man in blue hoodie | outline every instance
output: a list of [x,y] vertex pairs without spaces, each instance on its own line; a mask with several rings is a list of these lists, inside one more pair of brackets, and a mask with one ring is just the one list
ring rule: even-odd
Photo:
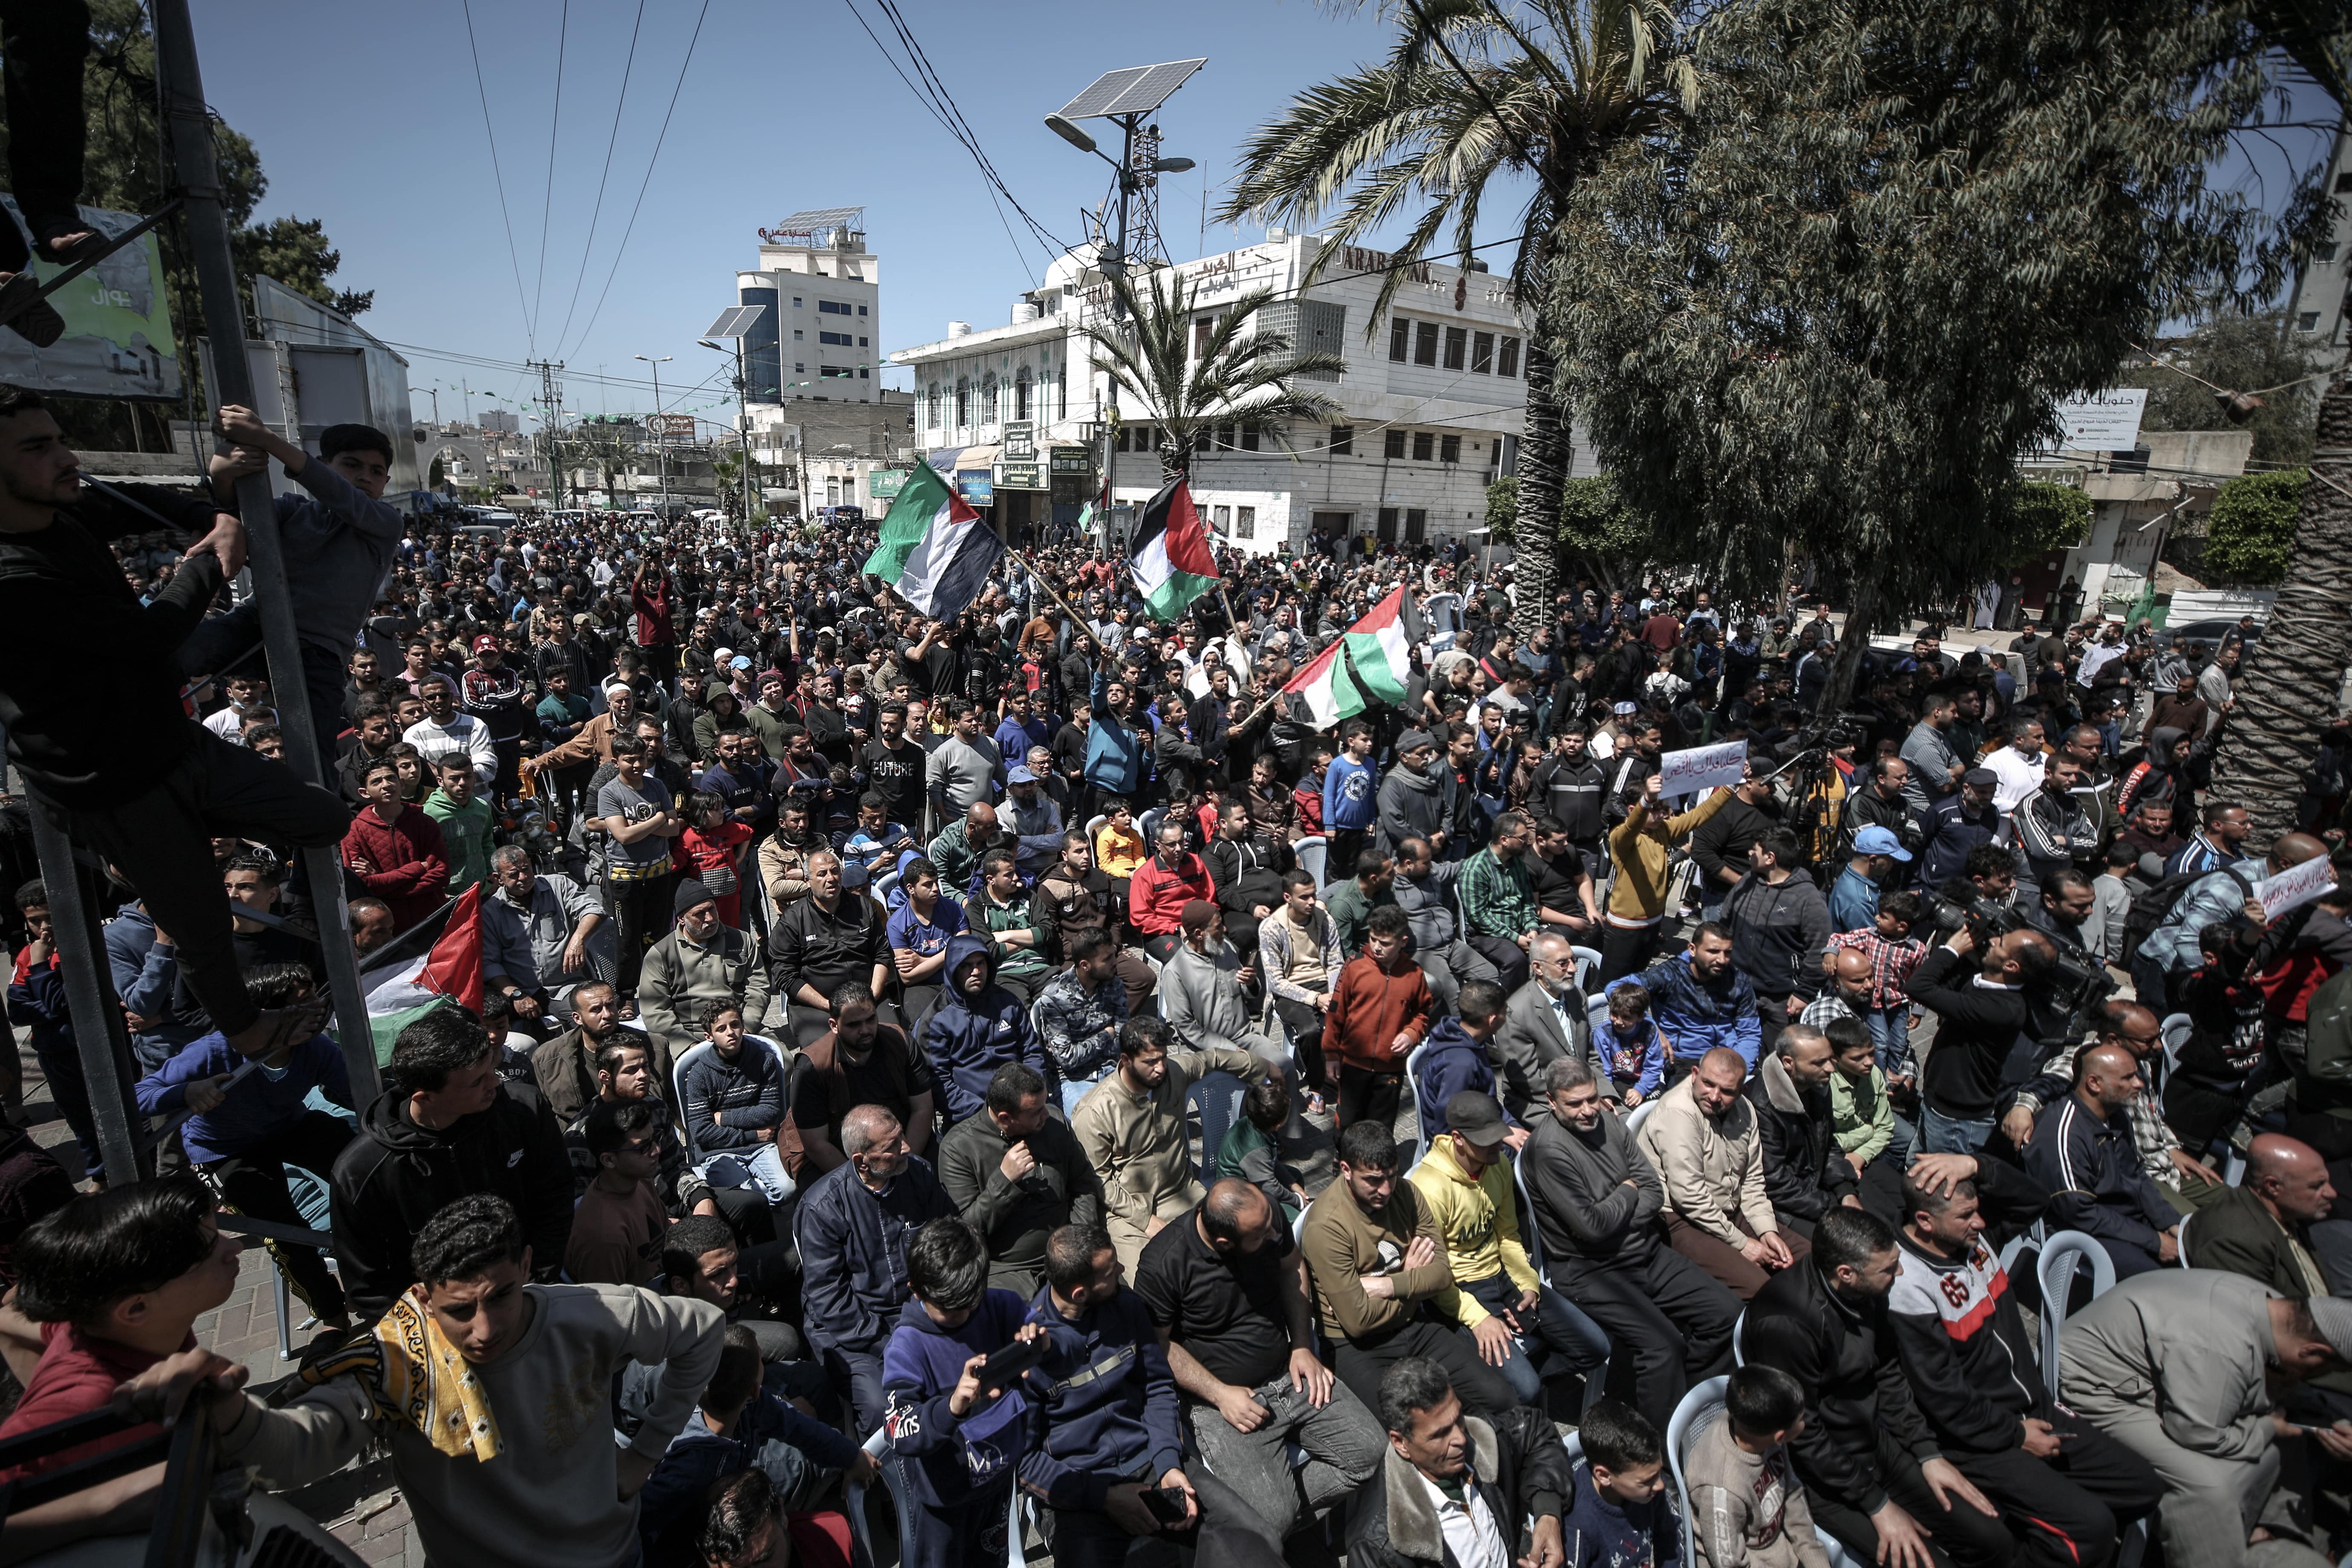
[[1026,1005],[1014,994],[995,983],[995,964],[986,938],[964,931],[950,940],[944,970],[948,982],[942,1004],[924,1026],[922,1046],[943,1085],[946,1118],[950,1126],[980,1113],[984,1108],[988,1085],[998,1068],[1017,1060],[1051,1078],[1052,1063],[1035,1032]]
[[[1021,1485],[1052,1510],[1046,1531],[1056,1568],[1118,1568],[1139,1538],[1192,1546],[1202,1525],[1231,1524],[1258,1537],[1276,1556],[1281,1546],[1243,1499],[1203,1468],[1196,1481],[1184,1469],[1176,1384],[1149,1310],[1138,1296],[1122,1289],[1123,1270],[1108,1231],[1092,1223],[1059,1226],[1046,1241],[1046,1282],[1030,1304],[1029,1322],[1044,1326],[1050,1347],[1026,1394],[1038,1415],[1038,1431],[1020,1467]],[[1182,1493],[1183,1521],[1164,1525],[1143,1498],[1153,1490]]]
[[[1414,1085],[1419,1122],[1425,1142],[1433,1142],[1450,1128],[1444,1107],[1455,1094],[1468,1089],[1498,1098],[1496,1076],[1489,1053],[1490,1044],[1505,1021],[1507,996],[1499,982],[1475,978],[1460,985],[1457,1016],[1439,1020],[1417,1052]],[[1508,1141],[1514,1152],[1525,1145],[1529,1131],[1505,1113],[1511,1129]]]
[[907,1249],[906,1272],[913,1296],[902,1308],[884,1354],[884,1387],[887,1405],[884,1424],[909,1537],[901,1542],[902,1562],[940,1568],[1005,1561],[1011,1495],[1034,1427],[1027,1372],[1003,1386],[982,1386],[981,1373],[992,1352],[1045,1335],[1044,1325],[1026,1322],[1027,1306],[1013,1292],[988,1289],[986,1245],[977,1232],[959,1218],[944,1217],[924,1225]]
[[1111,680],[1108,658],[1096,667],[1090,689],[1090,715],[1082,775],[1088,791],[1083,811],[1087,817],[1102,812],[1102,801],[1112,796],[1133,798],[1143,784],[1147,740],[1129,712],[1133,698],[1126,683]]
[[1732,935],[1723,925],[1709,921],[1697,926],[1687,949],[1632,978],[1646,988],[1652,1000],[1652,1017],[1667,1040],[1675,1062],[1694,1064],[1710,1048],[1720,1047],[1736,1051],[1752,1074],[1760,1052],[1762,1037],[1755,988],[1734,964]]

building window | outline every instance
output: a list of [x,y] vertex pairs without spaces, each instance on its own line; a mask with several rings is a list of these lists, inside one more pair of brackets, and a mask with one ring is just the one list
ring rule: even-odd
[[1352,455],[1353,428],[1349,426],[1336,426],[1330,428],[1328,451],[1333,455]]
[[1459,435],[1447,435],[1441,437],[1439,461],[1448,464],[1460,463],[1462,438]]
[[846,347],[851,345],[851,334],[826,331],[820,331],[820,343]]
[[803,304],[803,300],[802,297],[793,297],[793,308],[801,308]]
[[984,423],[992,426],[998,424],[1002,418],[999,388],[995,375],[992,373],[983,378],[981,392],[981,414]]
[[870,379],[870,368],[866,367],[860,367],[858,374],[860,379]]
[[1213,314],[1195,317],[1192,322],[1192,356],[1197,359],[1205,355],[1211,337],[1216,327],[1219,318]]
[[1402,459],[1406,455],[1406,433],[1401,429],[1391,428],[1384,432],[1384,458],[1391,459]]
[[2352,172],[2338,174],[2335,184],[2335,194],[2352,194]]
[[1014,383],[1014,419],[1019,420],[1028,420],[1031,416],[1031,382],[1025,371]]
[[955,400],[955,424],[960,429],[971,426],[971,389],[967,380],[960,379],[956,386]]
[[1416,322],[1413,362],[1417,365],[1433,366],[1436,363],[1439,331],[1435,322]]
[[1432,432],[1419,431],[1412,434],[1412,460],[1424,462],[1432,460],[1434,447],[1434,437]]
[[851,313],[851,306],[845,302],[830,300],[819,300],[818,310],[822,313],[846,315]]
[[1468,336],[1466,329],[1450,326],[1445,331],[1443,366],[1448,370],[1460,371],[1465,369]]
[[804,333],[803,329],[794,329],[793,333],[793,341],[804,341]]
[[1473,334],[1470,366],[1472,373],[1484,374],[1493,373],[1495,333],[1481,331]]
[[1410,545],[1417,545],[1424,542],[1426,530],[1427,511],[1423,509],[1407,509],[1405,514],[1405,542]]
[[2336,242],[2328,241],[2315,245],[2312,254],[2312,261],[2319,263],[2331,263],[2336,259],[2338,248]]
[[1382,543],[1392,543],[1396,542],[1399,508],[1384,507],[1378,509],[1376,529],[1377,540]]
[[1520,339],[1515,336],[1504,336],[1501,341],[1496,374],[1504,377],[1516,377],[1518,373],[1520,347]]
[[862,317],[869,315],[869,307],[861,303],[857,308],[857,314]]
[[1240,432],[1241,448],[1245,451],[1255,452],[1260,450],[1260,428],[1254,424],[1242,426]]
[[1234,510],[1234,519],[1233,537],[1243,540],[1254,539],[1255,531],[1255,508],[1251,506],[1236,506]]
[[820,378],[834,379],[845,379],[852,378],[852,367],[820,364]]
[[1220,534],[1229,533],[1231,523],[1231,508],[1226,505],[1216,505],[1212,508],[1213,531]]
[[794,365],[794,374],[800,375],[806,375],[805,363],[797,362]]
[[1392,317],[1389,348],[1389,359],[1393,363],[1403,363],[1407,360],[1412,324],[1406,318]]
[[2319,318],[2319,311],[2306,311],[2299,314],[2296,319],[2296,330],[2303,331],[2312,331],[2317,329]]
[[871,346],[868,337],[862,335],[857,338],[857,346],[864,347]]

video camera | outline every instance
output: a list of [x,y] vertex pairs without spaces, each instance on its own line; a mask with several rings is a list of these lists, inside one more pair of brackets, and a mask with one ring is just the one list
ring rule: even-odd
[[[2011,931],[2040,929],[2011,906],[1987,900],[1966,878],[1954,878],[1937,889],[1922,889],[1923,910],[1937,930],[1931,946],[1966,928],[1978,952]],[[2081,950],[2050,939],[2054,956],[2029,987],[2046,995],[2048,1006],[2039,1010],[2067,1020],[2059,1032],[2070,1041],[2078,1031],[2081,1017],[2116,989],[2104,964]]]

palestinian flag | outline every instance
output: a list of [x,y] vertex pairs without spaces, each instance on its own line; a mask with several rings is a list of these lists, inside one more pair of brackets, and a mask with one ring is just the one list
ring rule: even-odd
[[1178,476],[1155,495],[1141,514],[1132,546],[1131,572],[1138,590],[1154,619],[1172,624],[1193,601],[1208,591],[1219,575],[1185,478]]
[[860,570],[887,581],[911,607],[927,617],[942,621],[957,616],[974,600],[1006,547],[994,531],[956,491],[952,479],[928,463],[916,466],[881,523],[878,546]]
[[1423,626],[1405,588],[1400,585],[1349,630],[1324,649],[1282,689],[1295,715],[1318,731],[1329,729],[1345,720],[1378,708],[1400,705],[1405,700],[1411,646],[1421,639]]
[[446,923],[428,952],[420,957],[396,963],[362,975],[372,1034],[379,1067],[388,1063],[394,1041],[403,1027],[435,1008],[453,1000],[479,1014],[483,998],[480,886],[467,889],[448,910]]

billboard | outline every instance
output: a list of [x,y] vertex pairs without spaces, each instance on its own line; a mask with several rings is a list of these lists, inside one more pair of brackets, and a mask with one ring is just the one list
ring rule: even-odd
[[903,488],[908,477],[908,471],[901,469],[876,469],[868,475],[868,492],[871,499],[879,501],[894,500]]
[[677,414],[656,414],[647,416],[646,422],[649,432],[659,444],[689,444],[695,439],[697,422],[693,415]]
[[2137,446],[2147,393],[2146,388],[2118,388],[2063,400],[2057,405],[2063,430],[2060,445],[2066,449],[2128,452]]
[[[114,252],[47,298],[66,321],[65,334],[43,350],[8,328],[0,328],[0,381],[58,395],[176,402],[184,396],[184,387],[157,235],[152,231]],[[79,209],[82,218],[103,234],[119,235],[140,222],[139,216],[85,206]],[[34,273],[46,282],[67,268],[36,260]],[[24,226],[13,197],[0,195],[7,221]]]

